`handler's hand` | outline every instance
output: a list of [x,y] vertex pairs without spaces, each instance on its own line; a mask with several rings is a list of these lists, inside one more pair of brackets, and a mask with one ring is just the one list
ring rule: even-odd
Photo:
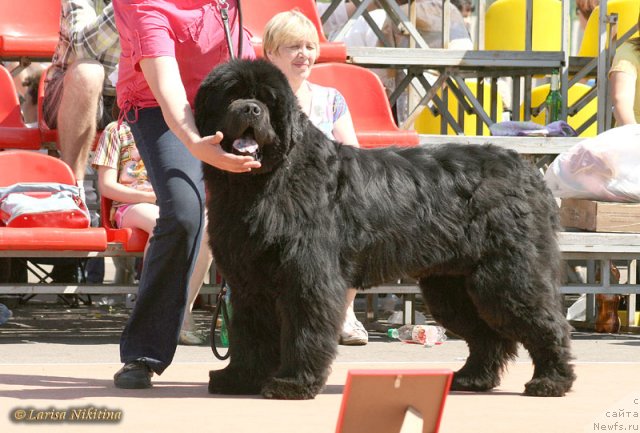
[[219,169],[238,173],[247,172],[254,168],[260,168],[261,164],[249,156],[240,156],[226,152],[221,148],[220,143],[223,136],[221,132],[217,132],[215,135],[204,137],[190,146],[190,150],[192,154],[202,161]]

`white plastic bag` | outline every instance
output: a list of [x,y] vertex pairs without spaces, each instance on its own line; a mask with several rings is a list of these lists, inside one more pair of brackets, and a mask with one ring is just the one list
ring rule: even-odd
[[545,175],[545,181],[555,197],[562,198],[576,198],[602,201],[623,202],[640,202],[640,125],[628,125],[612,129],[594,137],[585,139],[557,157],[548,169]]

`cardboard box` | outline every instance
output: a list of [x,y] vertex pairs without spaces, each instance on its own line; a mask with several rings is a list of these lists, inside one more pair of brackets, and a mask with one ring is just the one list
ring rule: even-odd
[[603,202],[590,200],[574,199],[562,199],[560,211],[561,224],[566,228],[572,228],[598,232],[631,233],[640,233],[640,203],[623,203]]

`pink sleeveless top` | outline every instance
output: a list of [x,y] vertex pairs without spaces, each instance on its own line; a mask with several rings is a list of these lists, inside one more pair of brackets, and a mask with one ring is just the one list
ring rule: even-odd
[[[139,63],[142,58],[168,56],[175,57],[178,63],[182,81],[186,91],[189,103],[193,106],[194,99],[201,82],[214,67],[230,58],[218,2],[205,0],[113,0],[117,28],[120,34],[121,52],[118,76],[117,91],[118,105],[125,113],[132,109],[155,107],[159,105],[155,99],[139,67]],[[227,0],[229,20],[234,50],[237,54],[238,44],[238,25],[236,0]],[[250,34],[246,29],[243,33],[243,58],[255,58],[255,54],[250,42]]]

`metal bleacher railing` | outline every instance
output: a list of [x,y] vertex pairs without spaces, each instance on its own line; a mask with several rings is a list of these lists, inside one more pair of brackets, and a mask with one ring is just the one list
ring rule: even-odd
[[[624,34],[618,34],[616,27],[617,17],[610,14],[621,11],[618,4],[633,0],[609,0],[611,7],[607,8],[607,0],[600,1],[602,7],[594,11],[587,32],[599,34],[585,39],[596,40],[596,45],[589,53],[589,57],[570,57],[569,50],[571,25],[570,0],[499,0],[486,7],[487,0],[477,0],[475,42],[477,50],[449,50],[445,48],[428,48],[416,28],[412,5],[416,0],[409,0],[408,16],[399,8],[395,0],[353,0],[358,7],[342,30],[335,34],[334,40],[340,40],[359,17],[364,17],[382,41],[381,31],[368,14],[367,7],[374,4],[385,10],[388,18],[411,38],[414,48],[393,48],[383,45],[389,41],[382,42],[376,47],[347,47],[347,62],[373,68],[391,68],[404,72],[405,78],[397,83],[390,95],[391,105],[395,104],[400,95],[410,89],[418,95],[410,106],[402,127],[410,128],[423,109],[428,108],[441,119],[440,133],[446,134],[448,130],[459,135],[464,133],[463,118],[444,101],[450,97],[455,98],[463,112],[476,116],[476,135],[482,135],[483,127],[499,121],[497,80],[501,78],[512,78],[511,120],[529,120],[540,111],[540,104],[531,106],[532,83],[557,69],[561,71],[561,88],[564,103],[562,117],[581,133],[588,130],[591,135],[611,127],[611,113],[607,82],[607,74],[616,46],[632,34],[634,29],[622,28]],[[569,94],[569,87],[580,85],[583,78],[595,78],[595,85],[588,92],[580,91],[578,97]],[[449,0],[443,0],[443,47],[447,47],[447,13]],[[330,5],[321,18],[326,22],[341,0],[331,0]],[[638,1],[627,8],[626,13],[637,19]],[[477,91],[468,85],[469,79],[477,80]],[[427,79],[426,72],[430,72],[437,77],[437,81]],[[485,79],[488,83],[486,93],[482,84]],[[491,107],[486,109],[488,92]],[[573,121],[578,117],[582,118],[579,125]],[[597,108],[590,102],[597,99]],[[588,128],[596,123],[597,128]]]

